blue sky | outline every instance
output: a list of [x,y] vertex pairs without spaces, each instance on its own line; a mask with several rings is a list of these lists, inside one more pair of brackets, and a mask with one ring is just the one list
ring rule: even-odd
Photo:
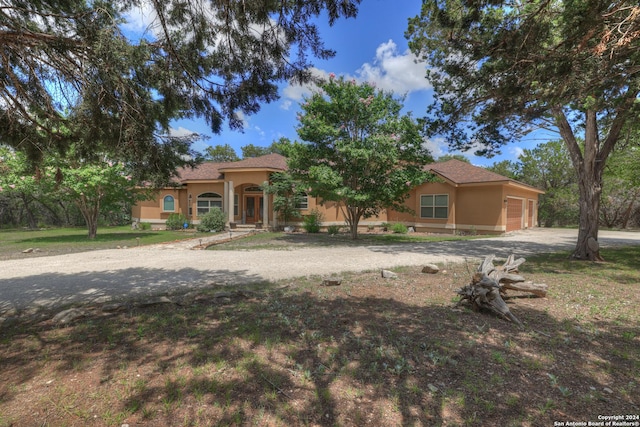
[[[399,95],[406,94],[405,111],[411,111],[414,117],[424,117],[427,105],[432,101],[430,85],[425,76],[425,64],[416,64],[404,36],[408,18],[420,13],[421,0],[384,1],[380,0],[362,0],[357,18],[337,21],[333,27],[329,27],[325,20],[319,20],[321,36],[327,47],[336,50],[336,57],[325,61],[314,59],[314,73],[320,76],[327,76],[332,73],[361,81],[373,82],[380,88],[393,91]],[[173,123],[176,132],[181,133],[190,131],[209,136],[208,140],[196,143],[195,149],[202,152],[207,146],[230,144],[241,155],[240,147],[249,144],[267,146],[282,136],[296,141],[296,114],[303,96],[311,93],[311,87],[292,86],[285,82],[280,85],[280,99],[270,104],[264,104],[259,113],[243,117],[245,132],[231,131],[226,126],[221,134],[213,134],[203,121],[184,120]],[[539,140],[530,140],[524,142],[503,147],[502,154],[489,159],[474,156],[472,152],[461,153],[470,159],[473,164],[487,166],[501,160],[516,160],[522,149],[535,147]],[[435,158],[450,152],[445,140],[425,141]]]

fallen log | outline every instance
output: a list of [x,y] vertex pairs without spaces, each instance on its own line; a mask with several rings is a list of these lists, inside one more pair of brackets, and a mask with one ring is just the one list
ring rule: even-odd
[[494,266],[493,261],[496,255],[488,255],[482,262],[473,276],[470,284],[458,290],[458,294],[462,297],[458,305],[466,302],[470,304],[474,310],[486,309],[521,326],[523,324],[511,313],[502,296],[509,290],[514,290],[531,293],[539,297],[545,297],[547,292],[547,285],[525,282],[524,277],[518,274],[518,267],[525,262],[524,258],[515,259],[513,255],[509,256],[503,265],[499,267]]

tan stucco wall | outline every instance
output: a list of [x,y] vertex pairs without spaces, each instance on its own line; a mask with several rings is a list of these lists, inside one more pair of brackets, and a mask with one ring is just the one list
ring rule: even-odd
[[[138,202],[132,209],[132,217],[142,222],[149,222],[153,224],[164,223],[171,213],[182,213],[187,215],[187,192],[183,189],[163,189],[158,191],[157,195],[151,199]],[[163,211],[163,198],[168,195],[174,196],[175,202],[175,209],[171,212]]]

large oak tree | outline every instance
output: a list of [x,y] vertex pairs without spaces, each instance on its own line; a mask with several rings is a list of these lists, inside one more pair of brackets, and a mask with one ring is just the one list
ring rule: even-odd
[[578,177],[580,196],[580,219],[578,239],[573,256],[579,259],[599,260],[598,218],[603,172],[607,159],[617,143],[625,125],[637,119],[640,109],[640,8],[635,0],[555,0],[511,1],[425,0],[420,15],[410,20],[407,33],[412,51],[428,62],[431,67],[427,74],[435,89],[435,102],[429,110],[426,128],[431,135],[445,135],[458,148],[482,147],[480,151],[491,154],[507,143],[516,141],[529,132],[540,127],[557,130],[565,143]]

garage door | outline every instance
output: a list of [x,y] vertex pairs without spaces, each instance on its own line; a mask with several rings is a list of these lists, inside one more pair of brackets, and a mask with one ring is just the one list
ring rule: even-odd
[[523,217],[524,211],[523,206],[523,202],[521,199],[511,198],[507,198],[507,225],[506,230],[507,232],[522,229],[523,225]]

